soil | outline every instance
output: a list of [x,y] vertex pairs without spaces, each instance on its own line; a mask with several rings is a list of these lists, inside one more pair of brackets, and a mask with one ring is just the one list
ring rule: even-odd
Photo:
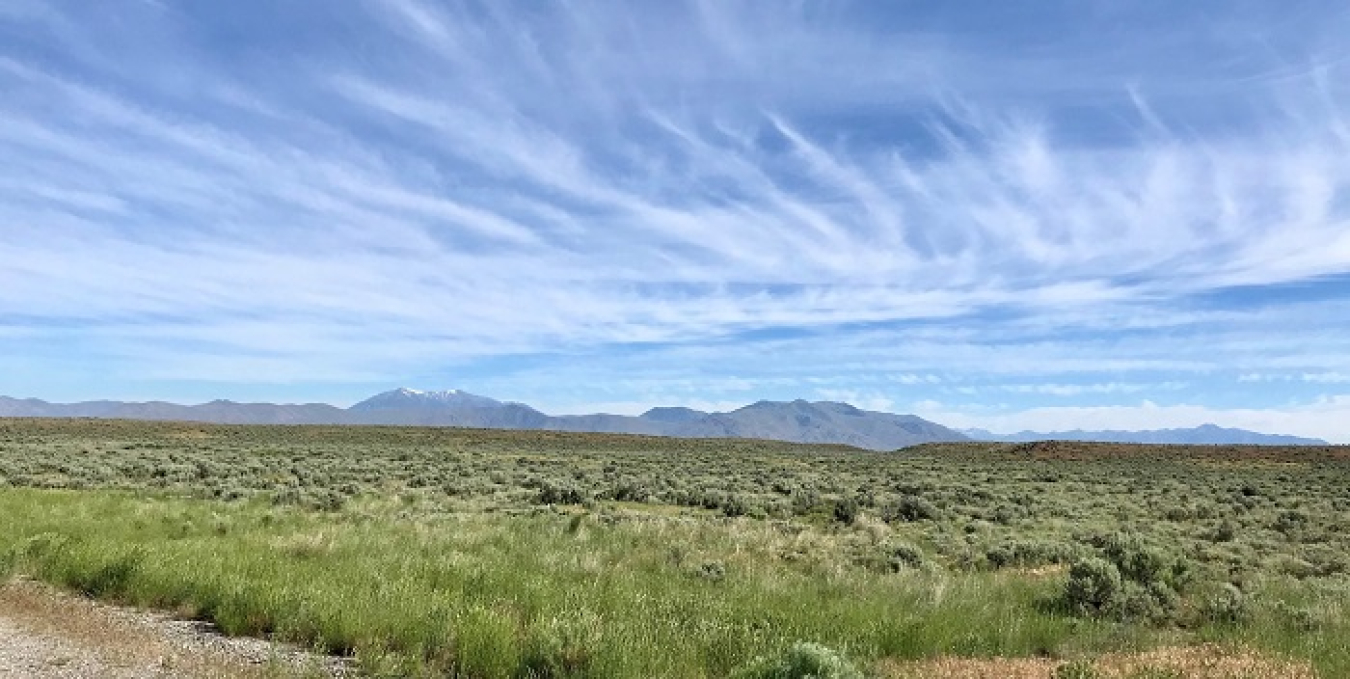
[[[1165,647],[1137,653],[1111,653],[1092,659],[1090,676],[1102,679],[1133,679],[1137,677],[1152,677],[1186,679],[1317,679],[1318,675],[1308,663],[1259,653],[1249,649],[1208,644],[1188,647]],[[876,667],[878,676],[888,679],[914,679],[938,677],[945,679],[1054,679],[1065,674],[1057,669],[1066,662],[1047,658],[948,658],[919,661],[884,661]]]
[[356,673],[345,660],[310,653],[261,640],[225,637],[207,622],[177,619],[167,613],[114,606],[67,594],[45,585],[21,580],[0,586],[0,679],[139,679],[227,677],[354,677]]

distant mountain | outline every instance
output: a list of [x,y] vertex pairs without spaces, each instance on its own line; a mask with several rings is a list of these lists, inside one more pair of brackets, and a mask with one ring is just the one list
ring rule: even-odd
[[1061,440],[1156,444],[1328,445],[1319,439],[1261,433],[1209,424],[1187,429],[1031,432],[1002,435],[979,429],[956,431],[915,416],[862,410],[845,403],[796,401],[784,402],[762,401],[728,412],[708,412],[682,407],[655,407],[639,416],[602,414],[551,416],[522,403],[506,402],[458,390],[425,391],[403,388],[377,394],[346,409],[326,404],[240,403],[221,399],[198,405],[151,402],[96,401],[68,404],[0,396],[0,417],[87,418],[188,421],[234,424],[331,424],[440,426],[637,434],[693,438],[753,438],[804,443],[845,444],[867,449],[890,450],[921,443],[970,440],[1018,442]]
[[669,424],[636,417],[608,414],[589,414],[552,417],[544,428],[563,431],[637,434],[659,436],[671,436]]
[[968,440],[962,434],[915,416],[861,410],[845,403],[796,401],[786,402],[762,401],[727,413],[713,413],[678,407],[656,407],[637,417],[607,414],[550,416],[526,405],[458,391],[421,391],[403,388],[377,394],[346,409],[324,404],[284,405],[219,401],[191,406],[160,402],[136,403],[104,401],[57,405],[34,399],[20,400],[0,396],[0,417],[82,417],[194,421],[236,424],[347,424],[440,426],[641,434],[693,438],[754,438],[805,443],[843,444],[885,451],[920,443]]
[[683,407],[656,407],[647,411],[640,416],[643,419],[656,422],[685,423],[699,420],[707,417],[710,413]]
[[721,437],[784,440],[806,443],[840,443],[868,449],[894,449],[927,442],[966,440],[964,436],[945,427],[914,416],[861,410],[845,403],[796,400],[789,402],[762,401],[727,413],[711,413],[700,418],[674,422],[667,434],[677,436],[707,438]]
[[507,405],[494,399],[457,390],[433,391],[422,391],[404,388],[381,393],[351,406],[350,411],[369,411],[393,409],[435,409],[458,408],[496,408]]
[[98,401],[68,404],[54,404],[35,399],[17,399],[0,396],[0,417],[86,417],[112,419],[197,421],[231,424],[335,424],[344,423],[348,411],[326,404],[280,405],[262,403],[240,403],[224,400],[189,406],[163,402],[136,402]]
[[1134,431],[1113,430],[1095,431],[1074,430],[1070,431],[1044,432],[1023,431],[1015,434],[1001,435],[981,429],[966,429],[961,432],[974,440],[991,441],[1022,442],[1052,440],[1085,441],[1116,443],[1224,445],[1329,445],[1324,440],[1286,435],[1267,434],[1234,428],[1225,428],[1210,424],[1205,424],[1200,427]]
[[353,405],[346,412],[346,422],[353,424],[437,426],[454,426],[509,429],[543,429],[550,419],[548,415],[522,404],[506,402],[457,390],[437,391],[423,391],[402,388],[379,394]]

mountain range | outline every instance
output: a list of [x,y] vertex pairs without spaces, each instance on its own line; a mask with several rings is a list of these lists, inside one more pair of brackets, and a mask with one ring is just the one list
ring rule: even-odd
[[637,416],[603,414],[550,416],[525,404],[501,401],[461,391],[421,391],[403,388],[381,393],[345,409],[325,404],[290,404],[242,403],[220,400],[189,406],[163,402],[130,403],[113,401],[55,404],[35,399],[0,398],[0,417],[81,417],[191,421],[231,424],[330,424],[442,426],[639,434],[692,438],[752,438],[807,443],[842,444],[877,450],[891,450],[920,443],[969,440],[963,434],[915,416],[861,410],[845,403],[796,401],[784,402],[762,401],[728,412],[706,412],[685,408],[657,407]]
[[1146,443],[1257,444],[1284,445],[1325,444],[1319,440],[1266,434],[1206,425],[1197,428],[1133,432],[1112,431],[1026,432],[1004,436],[977,429],[957,431],[915,416],[863,410],[842,402],[760,401],[729,412],[709,412],[679,407],[657,407],[637,416],[602,414],[551,416],[522,403],[502,401],[457,390],[425,391],[403,388],[380,393],[345,409],[326,404],[239,403],[222,399],[198,405],[151,402],[98,401],[58,405],[41,400],[0,397],[0,417],[78,417],[209,422],[227,424],[320,424],[444,426],[637,434],[693,438],[751,438],[806,443],[844,444],[873,450],[891,450],[921,443],[978,440],[994,441],[1079,440]]

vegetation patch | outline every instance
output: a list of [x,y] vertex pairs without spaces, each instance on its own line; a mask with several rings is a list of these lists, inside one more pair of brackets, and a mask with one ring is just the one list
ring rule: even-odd
[[1004,658],[1049,672],[1114,672],[1108,658],[1138,656],[1141,649],[1223,648],[1330,677],[1350,675],[1350,457],[1344,448],[1162,447],[1079,444],[942,444],[888,453],[754,441],[661,439],[611,435],[378,427],[246,427],[90,421],[0,420],[0,573],[30,576],[102,599],[178,611],[217,623],[227,633],[283,640],[352,658],[374,674],[483,677],[624,676],[698,677],[920,666],[944,657],[958,673],[962,658]]

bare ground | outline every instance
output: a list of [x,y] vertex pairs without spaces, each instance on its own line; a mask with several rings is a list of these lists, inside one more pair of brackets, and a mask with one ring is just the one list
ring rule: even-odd
[[[1103,679],[1131,679],[1135,677],[1156,677],[1184,679],[1317,679],[1317,673],[1308,663],[1261,654],[1248,649],[1206,645],[1187,647],[1166,647],[1138,653],[1116,653],[1103,655],[1092,660],[1093,676]],[[912,679],[938,677],[945,679],[1054,679],[1057,668],[1064,662],[1046,658],[948,658],[914,662],[884,661],[877,666],[877,674],[888,679]]]
[[223,637],[208,623],[175,619],[164,613],[112,606],[73,596],[36,582],[18,581],[0,586],[0,679],[140,679],[228,677],[262,678],[279,677],[352,677],[356,673],[343,661],[269,643],[262,640]]

